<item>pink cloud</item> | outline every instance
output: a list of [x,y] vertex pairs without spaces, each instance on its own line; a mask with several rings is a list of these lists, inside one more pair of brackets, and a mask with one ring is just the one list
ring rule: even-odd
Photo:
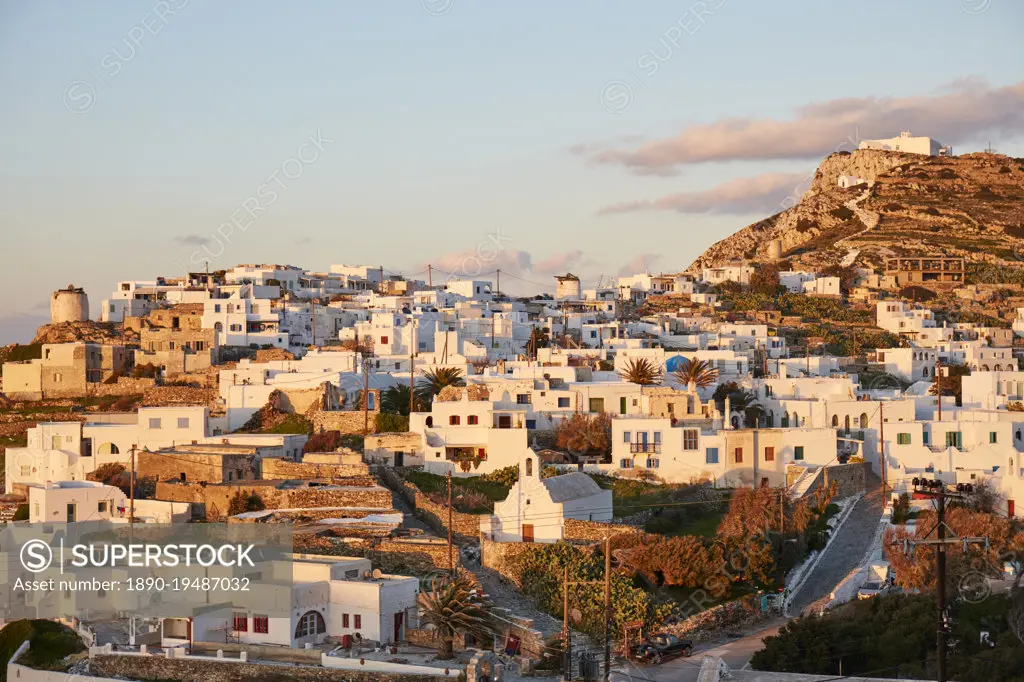
[[1011,137],[1024,133],[1024,81],[995,89],[980,79],[964,79],[929,93],[899,98],[889,97],[844,98],[804,105],[795,111],[795,116],[787,120],[741,117],[688,126],[675,136],[647,142],[635,147],[610,147],[579,146],[578,150],[594,163],[625,166],[637,174],[672,174],[678,166],[707,162],[741,160],[816,159],[836,151],[856,149],[861,138],[891,138],[903,130],[932,137],[947,145],[962,142],[984,131],[994,131]]
[[707,190],[675,193],[652,200],[642,200],[611,205],[600,210],[599,214],[605,215],[646,210],[672,210],[683,213],[702,213],[739,214],[776,212],[785,208],[779,203],[788,196],[794,195],[797,200],[806,189],[807,173],[767,173],[761,175],[729,181]]

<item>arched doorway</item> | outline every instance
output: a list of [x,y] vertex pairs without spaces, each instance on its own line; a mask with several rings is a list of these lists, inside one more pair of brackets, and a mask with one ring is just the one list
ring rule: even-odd
[[311,610],[302,615],[299,619],[295,631],[295,637],[296,643],[315,642],[318,635],[326,633],[326,625],[323,617],[319,612]]

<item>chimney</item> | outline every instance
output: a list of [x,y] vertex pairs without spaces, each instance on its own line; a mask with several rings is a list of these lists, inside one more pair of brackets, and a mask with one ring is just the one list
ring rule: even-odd
[[731,430],[731,402],[729,396],[727,395],[724,401],[724,429]]

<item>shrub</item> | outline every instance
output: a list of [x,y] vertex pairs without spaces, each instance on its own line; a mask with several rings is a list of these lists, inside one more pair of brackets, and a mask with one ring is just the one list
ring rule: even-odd
[[159,368],[151,363],[146,363],[144,364],[138,365],[132,370],[132,378],[156,378],[159,374]]
[[510,489],[518,480],[518,475],[519,471],[517,466],[513,465],[479,476],[480,480],[490,483],[494,483]]
[[228,511],[228,515],[232,516],[247,512],[265,510],[266,506],[261,497],[257,494],[251,491],[246,494],[241,490],[238,490],[229,502]]
[[29,519],[30,509],[27,503],[18,506],[13,517],[13,521],[26,521]]
[[342,436],[339,430],[333,430],[329,431],[321,431],[311,434],[308,439],[303,448],[303,453],[314,452],[331,452],[335,451],[341,446]]
[[375,416],[375,429],[377,433],[396,432],[408,432],[409,428],[409,417],[397,414],[385,412],[378,412]]
[[138,396],[122,396],[113,402],[110,407],[111,411],[119,412],[132,411],[135,405],[138,400]]
[[126,469],[122,464],[110,462],[97,467],[89,476],[92,480],[103,482],[109,485],[113,485],[112,481],[119,478],[121,474],[125,473]]
[[845,206],[841,206],[831,211],[831,214],[837,218],[844,221],[851,219],[855,215],[852,210]]
[[923,212],[929,215],[934,216],[938,216],[941,214],[940,213],[936,208],[932,207],[928,207],[924,209],[923,208]]

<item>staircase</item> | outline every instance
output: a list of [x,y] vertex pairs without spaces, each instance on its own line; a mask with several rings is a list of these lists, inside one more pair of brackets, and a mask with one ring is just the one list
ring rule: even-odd
[[790,497],[795,500],[803,497],[809,491],[816,480],[823,474],[824,467],[812,467],[808,466],[805,470],[789,489]]

